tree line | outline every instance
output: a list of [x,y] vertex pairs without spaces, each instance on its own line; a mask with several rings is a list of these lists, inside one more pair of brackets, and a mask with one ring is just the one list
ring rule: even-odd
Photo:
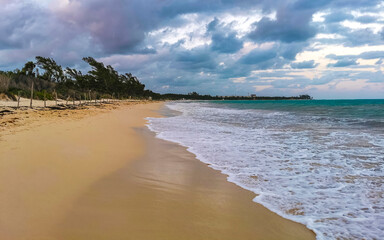
[[6,93],[9,97],[14,98],[15,94],[24,97],[29,97],[32,81],[35,89],[33,98],[38,99],[46,98],[51,100],[56,96],[63,99],[70,97],[77,100],[83,98],[90,98],[94,99],[107,98],[123,99],[134,98],[159,98],[160,94],[155,93],[149,90],[145,90],[145,85],[139,81],[137,77],[130,73],[119,74],[112,66],[97,61],[91,57],[86,57],[82,59],[92,68],[87,73],[83,73],[79,70],[67,67],[64,70],[53,58],[37,56],[34,61],[27,62],[21,70],[17,69],[13,71],[0,71],[0,92]]

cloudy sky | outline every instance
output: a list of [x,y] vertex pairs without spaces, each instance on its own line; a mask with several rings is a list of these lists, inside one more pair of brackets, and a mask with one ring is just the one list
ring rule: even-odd
[[53,58],[60,64],[85,70],[87,66],[80,60],[85,56],[90,56],[111,65],[121,72],[132,72],[151,90],[162,93],[185,93],[196,91],[203,94],[222,95],[286,95],[310,94],[316,98],[384,98],[384,2],[376,0],[107,0],[0,0],[0,70],[11,70],[22,67],[24,63],[38,55]]

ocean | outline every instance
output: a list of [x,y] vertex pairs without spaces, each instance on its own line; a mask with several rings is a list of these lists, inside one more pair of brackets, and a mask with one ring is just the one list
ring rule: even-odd
[[228,180],[257,194],[254,201],[261,204],[285,218],[304,224],[317,234],[317,239],[384,239],[384,100],[291,100],[289,101],[204,101],[170,102],[165,105],[168,110],[165,118],[149,118],[149,128],[156,133],[159,138],[178,143],[188,148],[199,160],[228,175]]

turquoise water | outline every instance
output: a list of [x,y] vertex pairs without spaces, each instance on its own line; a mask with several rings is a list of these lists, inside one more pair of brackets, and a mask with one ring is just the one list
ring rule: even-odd
[[359,118],[376,120],[377,119],[384,120],[384,99],[360,99],[358,100],[306,100],[266,101],[212,101],[212,103],[219,104],[232,108],[241,109],[252,109],[269,110],[284,111],[316,116],[325,116],[343,118]]
[[384,100],[291,100],[287,101],[208,101],[174,102],[166,103],[167,107],[180,113],[164,118],[150,118],[150,128],[157,133],[158,137],[186,146],[200,160],[228,175],[228,180],[257,194],[255,201],[284,217],[304,224],[317,234],[317,239],[383,239],[384,233]]

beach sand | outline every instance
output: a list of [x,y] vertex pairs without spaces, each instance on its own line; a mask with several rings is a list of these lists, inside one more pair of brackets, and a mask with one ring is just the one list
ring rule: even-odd
[[0,240],[82,240],[86,239],[99,240],[107,240],[201,239],[315,239],[315,235],[303,225],[284,219],[252,201],[254,194],[226,181],[226,176],[208,167],[179,145],[155,138],[153,133],[144,127],[144,117],[158,115],[153,111],[162,107],[161,103],[147,104],[125,105],[115,109],[97,109],[84,114],[53,118],[44,116],[17,131],[10,131],[0,136]]

